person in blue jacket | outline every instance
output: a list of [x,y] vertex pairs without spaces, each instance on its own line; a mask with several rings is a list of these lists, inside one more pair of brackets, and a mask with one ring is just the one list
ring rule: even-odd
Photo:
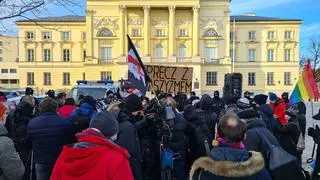
[[93,117],[97,114],[96,107],[97,101],[91,96],[85,96],[82,101],[82,103],[78,109],[72,111],[71,116],[71,118],[73,118],[79,115],[79,112],[81,116],[88,116],[89,120],[93,119]]

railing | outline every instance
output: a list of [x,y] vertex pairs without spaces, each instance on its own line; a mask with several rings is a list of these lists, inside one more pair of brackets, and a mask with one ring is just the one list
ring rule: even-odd
[[113,63],[113,59],[99,59],[99,64],[112,64]]

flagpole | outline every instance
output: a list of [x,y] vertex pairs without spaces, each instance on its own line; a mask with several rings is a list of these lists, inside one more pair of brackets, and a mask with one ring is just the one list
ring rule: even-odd
[[232,60],[232,73],[234,73],[235,67],[235,62],[234,64],[235,58],[235,19],[233,19],[233,46],[232,44],[233,48],[233,53],[232,57],[233,55]]

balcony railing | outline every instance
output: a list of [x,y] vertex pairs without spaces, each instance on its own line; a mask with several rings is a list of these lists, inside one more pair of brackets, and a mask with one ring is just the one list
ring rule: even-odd
[[99,64],[112,64],[113,63],[113,59],[99,59]]

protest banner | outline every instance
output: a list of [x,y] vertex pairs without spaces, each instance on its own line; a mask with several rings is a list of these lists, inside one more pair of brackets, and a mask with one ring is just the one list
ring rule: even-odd
[[[154,91],[160,90],[160,91],[168,93],[174,93],[178,92],[189,93],[192,91],[192,84],[193,68],[187,67],[181,67],[163,66],[151,65],[147,65],[146,67],[148,76],[150,77],[152,86]],[[150,90],[150,85],[148,90],[149,92]]]

